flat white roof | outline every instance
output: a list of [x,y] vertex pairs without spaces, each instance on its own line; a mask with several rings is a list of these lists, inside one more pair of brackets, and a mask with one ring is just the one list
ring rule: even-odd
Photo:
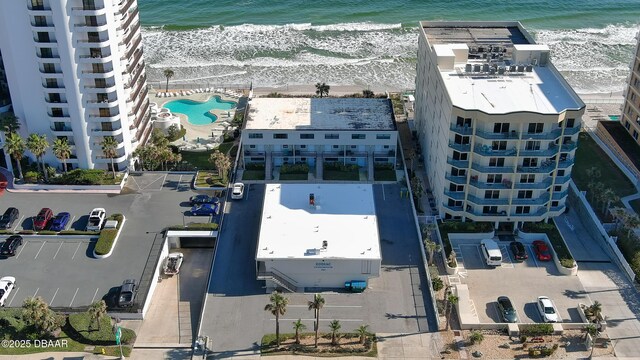
[[[342,259],[381,259],[381,254],[372,185],[362,184],[267,184],[266,188],[257,253],[257,259]],[[314,193],[315,207],[309,204],[309,193]],[[327,241],[327,247],[323,250],[323,241]]]
[[531,112],[547,114],[554,113],[559,113],[568,109],[580,109],[583,105],[577,101],[558,78],[552,69],[548,67],[534,66],[531,72],[524,72],[507,75],[473,75],[461,74],[465,69],[465,64],[456,64],[454,70],[441,71],[445,86],[454,106],[464,109],[473,110],[478,110],[491,114],[504,114],[514,112]]
[[249,104],[249,110],[247,116],[246,129],[273,130],[395,130],[392,108],[389,99],[353,98],[253,98]]

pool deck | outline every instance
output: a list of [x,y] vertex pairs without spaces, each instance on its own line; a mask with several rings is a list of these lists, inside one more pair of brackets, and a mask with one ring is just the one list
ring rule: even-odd
[[[203,151],[216,148],[223,142],[223,135],[226,130],[234,130],[230,123],[235,115],[236,107],[228,111],[215,109],[210,112],[219,118],[213,123],[204,125],[195,125],[188,122],[186,115],[179,113],[174,114],[179,116],[181,125],[187,130],[184,140],[180,139],[172,143],[182,149],[195,151],[199,150]],[[224,101],[232,101],[238,103],[238,98],[233,98],[225,94],[212,92],[206,93],[196,93],[188,95],[166,98],[159,98],[155,96],[155,91],[151,91],[149,96],[150,100],[157,103],[159,108],[171,101],[186,99],[195,101],[204,102],[215,96],[219,96]],[[173,90],[169,89],[170,93]]]

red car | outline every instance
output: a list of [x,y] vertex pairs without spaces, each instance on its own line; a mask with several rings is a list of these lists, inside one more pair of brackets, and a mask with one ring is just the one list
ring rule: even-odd
[[550,261],[551,259],[551,253],[546,242],[545,242],[541,240],[537,240],[533,242],[533,245],[534,251],[538,260],[543,261]]
[[53,217],[53,213],[51,209],[47,208],[42,208],[38,214],[33,221],[33,224],[34,230],[39,231],[45,229],[47,225],[52,218]]

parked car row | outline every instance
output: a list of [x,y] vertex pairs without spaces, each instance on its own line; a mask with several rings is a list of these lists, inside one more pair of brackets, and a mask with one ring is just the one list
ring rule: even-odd
[[[560,318],[553,302],[547,296],[539,296],[536,300],[536,306],[544,323],[549,323],[559,322]],[[519,320],[517,312],[510,299],[506,296],[500,296],[497,300],[497,304],[502,320],[508,323],[518,323]]]
[[[44,230],[61,231],[66,229],[72,216],[67,212],[60,212],[56,216],[50,208],[42,208],[37,215],[32,218],[33,230],[38,231]],[[91,211],[86,229],[88,231],[100,231],[104,225],[106,214],[105,208],[96,208]],[[19,218],[20,214],[18,209],[14,207],[9,207],[0,218],[0,229],[11,229]]]
[[12,290],[15,286],[15,278],[10,276],[6,276],[1,278],[0,279],[0,306],[4,307],[5,306],[5,302],[7,299]]
[[23,238],[18,235],[13,235],[8,238],[4,241],[0,247],[0,255],[7,256],[15,256],[19,247],[23,244]]

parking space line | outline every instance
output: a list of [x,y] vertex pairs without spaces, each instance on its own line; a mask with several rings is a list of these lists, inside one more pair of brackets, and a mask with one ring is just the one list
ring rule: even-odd
[[39,288],[37,288],[33,296],[35,298],[39,290]]
[[503,259],[506,258],[508,259],[508,263],[502,262],[501,265],[502,268],[514,268],[513,260],[511,258],[508,250],[506,246],[502,245],[504,246],[500,246],[501,252],[503,256]]
[[50,307],[52,305],[59,290],[59,288],[57,288],[55,292],[53,297],[49,303]]
[[8,305],[11,306],[11,304],[16,297],[18,292],[20,289],[21,288],[16,288],[14,292],[13,291],[13,296]]
[[[143,188],[139,189],[142,190],[144,190],[148,188],[159,180],[161,179],[166,179],[166,178],[168,174],[163,175],[165,176],[160,176],[156,179]],[[163,181],[160,189],[162,189],[162,187],[164,184],[164,180]]]
[[92,305],[93,304],[97,295],[99,288],[97,288],[91,301]]
[[20,249],[20,250],[16,256],[16,259],[18,259],[23,250],[24,250],[25,246],[21,246]]
[[480,249],[480,246],[476,246],[476,249],[478,253],[481,260],[482,260],[483,268],[489,268],[489,267],[486,263],[486,261],[482,252]]
[[69,228],[73,223],[74,220],[76,216],[74,215],[69,222],[68,221],[66,228],[65,226],[65,230]]
[[168,175],[168,173],[166,173],[160,186],[158,190],[159,191],[161,191],[164,186],[164,184]]
[[77,248],[72,257],[72,259],[74,259],[76,255],[77,251],[78,253],[79,248],[82,243],[78,243],[78,244]]
[[384,184],[382,184],[382,190],[383,200],[386,201],[385,193],[384,188]]
[[38,259],[37,258],[42,249],[46,243],[46,241],[44,241],[42,245],[41,246],[41,247],[38,252],[35,256],[34,259]]
[[53,258],[54,259],[56,258],[63,244],[62,242],[61,242],[58,249],[55,254]]
[[182,176],[184,175],[180,175],[179,181],[177,182],[176,189],[174,190],[178,190],[180,188],[181,184]]
[[249,195],[250,189],[251,187],[249,183],[246,187],[245,196],[244,196],[247,201],[249,199]]
[[139,185],[135,179],[135,177],[133,176],[128,177],[135,183],[138,189],[138,190],[142,190]]
[[535,253],[533,251],[531,246],[527,246],[527,248],[528,248],[531,255],[532,255],[531,258],[533,260],[536,267],[539,267],[536,259]]
[[24,215],[22,215],[19,220],[13,228],[12,231],[16,231],[17,227],[21,224],[24,218]]
[[73,301],[75,300],[75,296],[76,297],[79,290],[79,288],[77,288],[71,301],[69,307],[72,307]]

